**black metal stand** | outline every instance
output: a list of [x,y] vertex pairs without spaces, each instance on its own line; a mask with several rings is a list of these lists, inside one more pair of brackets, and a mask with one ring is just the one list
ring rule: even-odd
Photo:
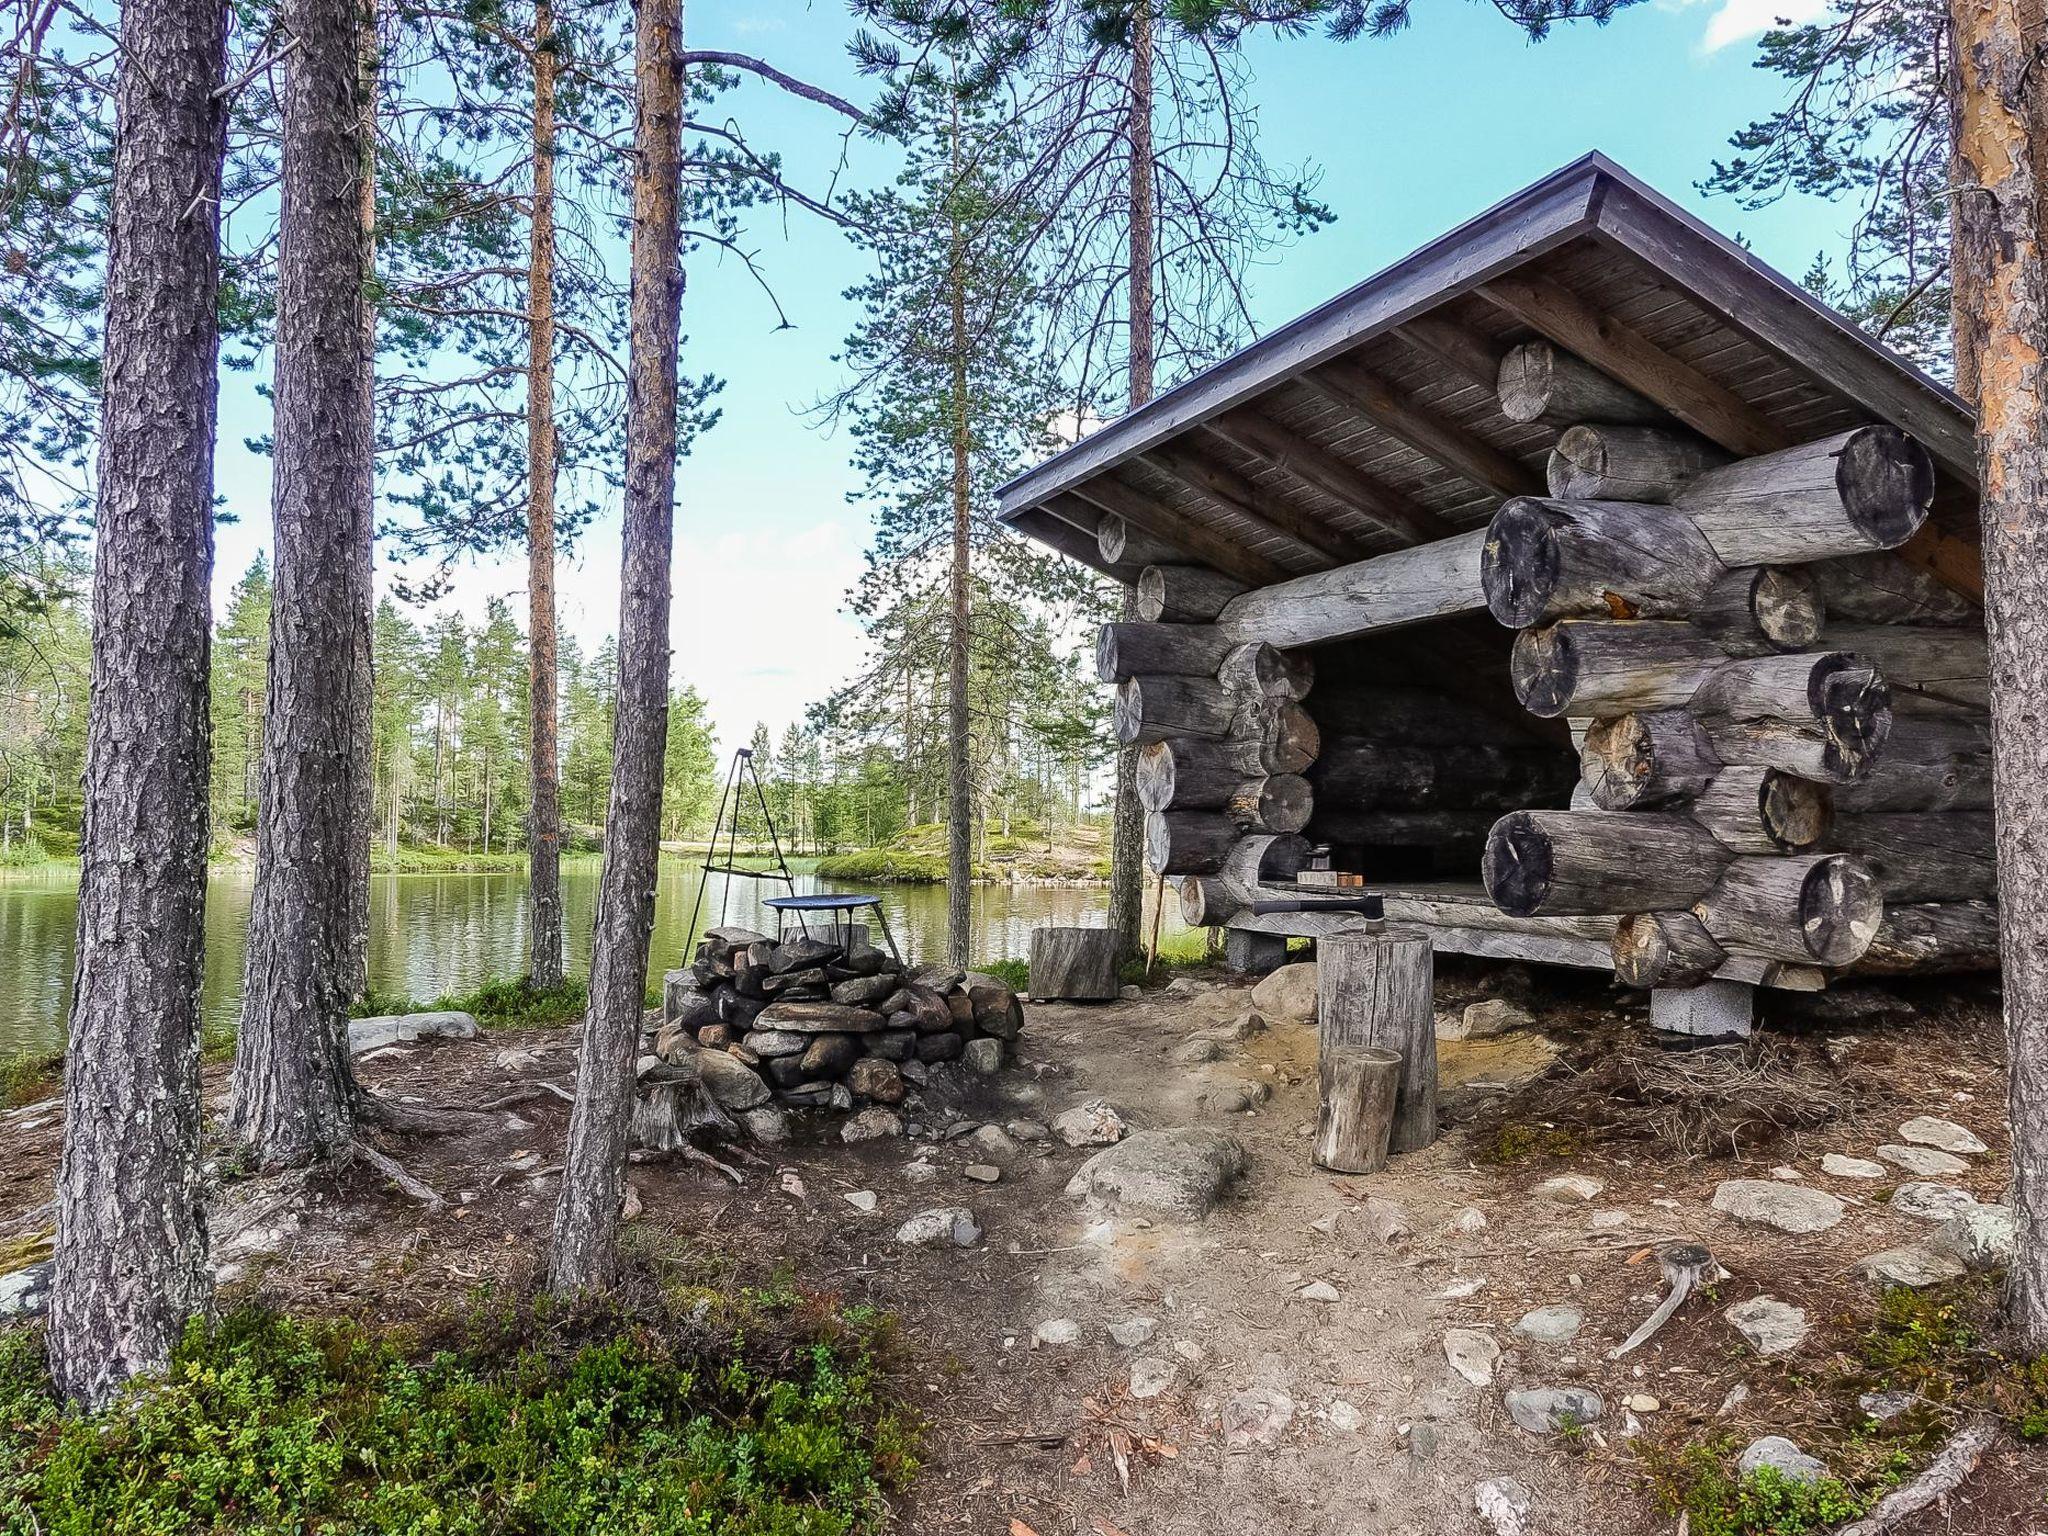
[[[775,825],[750,748],[744,747],[736,749],[702,867],[703,875],[686,932],[694,945],[706,887],[712,874],[781,881],[794,896],[794,878],[783,855]],[[744,869],[736,865],[738,824],[746,779],[750,779],[771,843],[777,867],[775,871]],[[730,885],[729,877],[721,890],[720,923],[725,923]],[[726,829],[727,845],[724,863],[717,863],[720,828]],[[728,806],[732,817],[727,823]]]

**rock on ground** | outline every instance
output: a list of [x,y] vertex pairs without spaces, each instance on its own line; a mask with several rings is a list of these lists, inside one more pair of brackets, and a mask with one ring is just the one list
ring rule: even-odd
[[1439,1022],[1435,1031],[1439,1039],[1454,1041],[1489,1039],[1518,1028],[1532,1027],[1536,1022],[1534,1016],[1525,1008],[1508,1000],[1495,998],[1468,1005],[1456,1019]]
[[1578,1308],[1567,1304],[1551,1304],[1538,1307],[1524,1314],[1513,1327],[1517,1335],[1539,1343],[1560,1344],[1568,1342],[1577,1336],[1583,1324],[1582,1314]]
[[1477,1329],[1455,1328],[1446,1333],[1443,1344],[1446,1360],[1457,1374],[1475,1387],[1491,1385],[1501,1353],[1500,1345],[1489,1335]]
[[873,1105],[849,1117],[840,1128],[840,1140],[848,1144],[902,1136],[904,1129],[902,1119],[895,1113],[883,1105]]
[[14,1320],[40,1316],[47,1310],[55,1260],[44,1260],[0,1277],[0,1319]]
[[1828,1470],[1824,1462],[1800,1449],[1797,1444],[1782,1435],[1767,1435],[1754,1440],[1739,1457],[1738,1470],[1741,1476],[1748,1477],[1765,1467],[1772,1468],[1791,1481],[1804,1484],[1817,1482],[1827,1477]]
[[897,1240],[906,1246],[919,1247],[932,1246],[949,1241],[959,1247],[970,1247],[980,1241],[982,1232],[973,1212],[966,1207],[939,1207],[919,1213],[904,1223],[896,1233]]
[[1056,1115],[1051,1124],[1052,1133],[1070,1147],[1106,1146],[1116,1143],[1126,1134],[1126,1124],[1117,1109],[1105,1100],[1093,1098]]
[[756,1109],[770,1101],[771,1090],[763,1078],[743,1063],[723,1052],[698,1049],[692,1054],[708,1093],[720,1106],[736,1114]]
[[430,1011],[410,1014],[353,1019],[348,1022],[349,1049],[352,1055],[360,1055],[395,1044],[409,1044],[430,1038],[471,1039],[478,1035],[479,1027],[474,1015],[461,1011]]
[[2014,1211],[2007,1205],[1977,1205],[1952,1215],[1933,1239],[1933,1246],[1958,1260],[1974,1272],[2009,1268],[2015,1259],[2016,1237]]
[[1843,1220],[1844,1204],[1835,1197],[1819,1190],[1766,1180],[1728,1180],[1716,1187],[1712,1202],[1714,1209],[1737,1219],[1767,1226],[1799,1236],[1829,1229]]
[[1517,1426],[1530,1433],[1554,1433],[1568,1426],[1587,1425],[1598,1421],[1604,1414],[1604,1402],[1595,1392],[1581,1387],[1519,1389],[1508,1392],[1504,1398],[1507,1411]]
[[1974,1196],[1958,1187],[1929,1182],[1914,1182],[1900,1185],[1893,1193],[1889,1206],[1896,1212],[1931,1221],[1944,1222],[1978,1204]]
[[1887,1176],[1887,1171],[1882,1164],[1866,1159],[1835,1153],[1829,1153],[1823,1156],[1821,1164],[1824,1173],[1834,1177],[1865,1179],[1878,1179]]
[[1758,1296],[1728,1307],[1722,1315],[1762,1355],[1772,1355],[1786,1353],[1798,1348],[1808,1336],[1810,1327],[1804,1310],[1768,1296]]
[[1065,1346],[1079,1343],[1081,1332],[1078,1322],[1070,1318],[1053,1318],[1039,1323],[1034,1331],[1034,1343],[1043,1346]]
[[1296,1405],[1288,1395],[1274,1388],[1256,1387],[1232,1396],[1222,1407],[1221,1416],[1225,1445],[1232,1449],[1274,1446],[1284,1436],[1294,1417]]
[[1510,1476],[1484,1480],[1475,1486],[1473,1494],[1475,1508],[1483,1521],[1496,1536],[1526,1536],[1534,1506],[1533,1496],[1525,1485]]
[[1133,1361],[1129,1373],[1129,1388],[1133,1399],[1148,1400],[1160,1396],[1172,1386],[1178,1374],[1177,1368],[1172,1362],[1158,1356],[1145,1356]]
[[1605,1189],[1604,1183],[1598,1179],[1581,1173],[1570,1173],[1545,1179],[1535,1187],[1534,1193],[1539,1198],[1560,1203],[1589,1202],[1597,1198]]
[[1085,1197],[1093,1204],[1149,1210],[1189,1221],[1202,1218],[1211,1210],[1228,1187],[1244,1174],[1249,1162],[1241,1142],[1225,1133],[1197,1128],[1137,1132],[1085,1162],[1066,1187],[1068,1195]]
[[1316,965],[1312,962],[1296,962],[1279,968],[1263,979],[1253,990],[1251,1000],[1254,1010],[1269,1020],[1296,1023],[1312,1023],[1317,1015]]
[[1158,1319],[1147,1316],[1139,1316],[1109,1324],[1106,1330],[1114,1343],[1124,1348],[1138,1348],[1151,1341],[1158,1329]]
[[1975,1155],[1989,1151],[1988,1146],[1974,1133],[1953,1121],[1931,1116],[1918,1116],[1899,1127],[1902,1141],[1933,1147],[1951,1153]]
[[1949,1176],[1968,1172],[1970,1165],[1962,1158],[1929,1146],[1886,1144],[1875,1149],[1878,1157],[1910,1173],[1924,1177]]
[[1858,1261],[1853,1269],[1858,1276],[1879,1287],[1903,1287],[1917,1289],[1961,1278],[1967,1272],[1961,1260],[1921,1245],[1908,1245],[1869,1255]]

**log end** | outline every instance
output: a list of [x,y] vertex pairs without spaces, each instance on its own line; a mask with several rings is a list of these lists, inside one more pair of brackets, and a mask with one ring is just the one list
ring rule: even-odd
[[1115,737],[1119,744],[1125,746],[1135,745],[1143,738],[1144,726],[1143,679],[1129,678],[1117,685],[1113,714]]
[[1141,571],[1135,587],[1137,616],[1146,621],[1159,621],[1164,610],[1166,597],[1166,575],[1158,566],[1147,566]]
[[1538,341],[1521,344],[1509,350],[1500,363],[1496,381],[1496,390],[1502,414],[1512,421],[1525,423],[1539,421],[1549,410],[1556,360],[1555,349],[1549,342]]
[[1650,802],[1656,780],[1656,753],[1650,729],[1641,717],[1633,713],[1616,718],[1596,721],[1586,732],[1581,754],[1581,780],[1594,802],[1600,809],[1622,811]]
[[1519,917],[1537,916],[1550,898],[1553,870],[1550,841],[1529,812],[1515,812],[1498,820],[1489,832],[1481,868],[1489,897],[1502,912]]
[[1579,662],[1568,626],[1556,625],[1541,629],[1526,629],[1516,637],[1511,658],[1511,678],[1518,701],[1531,713],[1543,718],[1555,718],[1565,714],[1577,688]]
[[1761,634],[1777,650],[1788,653],[1806,650],[1818,643],[1825,621],[1825,608],[1819,587],[1811,573],[1796,567],[1769,567],[1758,570],[1751,587],[1750,606]]
[[1861,957],[1877,934],[1883,918],[1882,884],[1866,860],[1850,855],[1836,854],[1817,858],[1803,879],[1799,907],[1803,943],[1817,964],[1833,967],[1847,965]]
[[1851,653],[1833,652],[1819,658],[1808,680],[1808,700],[1824,730],[1823,766],[1832,782],[1853,782],[1868,773],[1877,761],[1892,726],[1891,690],[1876,668]]
[[1516,496],[1502,505],[1489,526],[1481,557],[1481,583],[1489,613],[1503,625],[1520,630],[1543,619],[1561,576],[1562,560],[1555,534],[1557,516],[1535,499]]
[[1853,431],[1841,449],[1837,461],[1836,482],[1843,507],[1859,531],[1877,548],[1894,548],[1912,537],[1925,521],[1931,509],[1935,485],[1932,459],[1924,447],[1896,427],[1876,424]]

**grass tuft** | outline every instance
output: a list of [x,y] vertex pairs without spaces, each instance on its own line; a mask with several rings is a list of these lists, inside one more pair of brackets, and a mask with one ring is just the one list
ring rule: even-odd
[[399,994],[372,992],[351,1008],[351,1016],[358,1018],[431,1011],[457,1011],[471,1013],[485,1028],[548,1027],[579,1019],[588,1007],[587,983],[571,977],[555,988],[536,988],[529,978],[492,978],[467,993],[449,994],[424,1002]]

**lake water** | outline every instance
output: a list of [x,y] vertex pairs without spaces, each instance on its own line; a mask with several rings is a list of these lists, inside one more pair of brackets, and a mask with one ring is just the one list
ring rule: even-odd
[[[372,878],[369,966],[374,989],[424,999],[469,989],[485,979],[524,973],[527,938],[524,874],[391,874]],[[0,1056],[58,1048],[71,992],[76,900],[74,872],[55,870],[0,875]],[[1031,928],[1049,923],[1088,925],[1103,922],[1108,892],[1100,888],[987,885],[975,887],[973,955],[979,960],[1027,955]],[[208,887],[204,1010],[209,1029],[232,1030],[239,1005],[252,874],[245,869],[216,870]],[[939,886],[878,887],[896,941],[910,961],[939,958],[944,952],[946,892]],[[654,975],[683,962],[688,948],[685,931],[701,875],[694,863],[665,856],[661,868],[651,966]],[[586,975],[600,861],[591,858],[564,861],[562,876],[571,970]],[[781,884],[712,876],[698,928],[724,921],[774,932],[773,914],[758,905],[760,897],[781,894]],[[853,888],[798,875],[798,891]],[[1177,903],[1169,901],[1167,932],[1179,930]]]

